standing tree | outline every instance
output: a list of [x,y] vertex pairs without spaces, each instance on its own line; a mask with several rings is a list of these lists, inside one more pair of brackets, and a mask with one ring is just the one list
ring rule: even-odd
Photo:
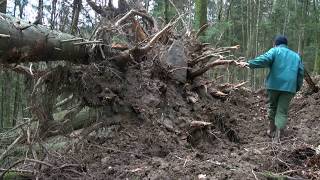
[[55,28],[56,16],[56,10],[57,4],[57,0],[52,0],[51,9],[52,9],[51,13],[50,24],[50,28],[53,29]]
[[39,0],[38,5],[38,12],[36,20],[36,24],[43,24],[43,0]]
[[7,0],[3,0],[1,1],[0,2],[0,12],[5,14],[6,13],[7,5]]
[[71,34],[73,34],[73,35],[77,33],[78,26],[79,16],[81,9],[82,4],[82,0],[74,0],[73,3],[72,21],[71,28]]
[[[208,0],[196,0],[195,7],[195,25],[196,29],[198,29],[202,27],[203,25],[207,24],[207,12],[208,4]],[[201,34],[204,35],[204,33]]]

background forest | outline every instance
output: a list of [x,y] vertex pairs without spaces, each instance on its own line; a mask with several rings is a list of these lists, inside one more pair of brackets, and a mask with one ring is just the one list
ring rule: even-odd
[[[240,45],[240,50],[236,52],[236,56],[242,56],[250,59],[272,47],[272,41],[276,34],[283,34],[287,36],[289,40],[289,46],[294,50],[300,53],[308,70],[314,74],[320,73],[320,15],[319,11],[320,5],[320,0],[199,0],[145,0],[140,3],[148,12],[156,17],[158,22],[162,26],[170,21],[173,17],[177,17],[179,13],[184,14],[183,18],[187,25],[193,26],[196,31],[203,25],[207,23],[210,25],[202,35],[202,41],[214,44],[216,46],[227,46]],[[100,17],[90,8],[86,1],[80,0],[55,0],[51,1],[41,0],[1,0],[1,12],[33,22],[37,20],[39,24],[43,24],[53,29],[83,37],[88,38],[95,28]],[[0,113],[0,127],[3,128],[15,126],[17,120],[22,117],[28,117],[29,114],[27,106],[27,93],[29,92],[33,82],[30,82],[22,76],[8,70],[1,68],[0,81],[0,94],[1,98]],[[267,70],[241,70],[231,67],[226,70],[224,69],[212,71],[208,74],[213,77],[225,76],[219,79],[223,82],[237,82],[246,80],[250,81],[250,87],[255,90],[262,87]],[[33,68],[45,68],[55,66],[60,63],[40,63],[33,65]],[[112,6],[117,6],[118,1],[96,0],[97,3],[104,7],[113,2]],[[121,37],[113,39],[115,41],[122,41]],[[184,26],[181,22],[180,26]]]
[[[320,69],[320,0],[51,0],[0,0],[0,179],[11,179],[15,177],[34,179],[227,179],[320,179],[320,133],[319,129],[320,107],[319,79]],[[289,42],[289,47],[300,54],[306,67],[305,85],[292,101],[290,107],[288,125],[280,142],[275,142],[268,136],[267,103],[264,81],[269,69],[253,69],[241,68],[241,61],[246,61],[263,53],[272,47],[274,37],[280,34],[287,35]]]

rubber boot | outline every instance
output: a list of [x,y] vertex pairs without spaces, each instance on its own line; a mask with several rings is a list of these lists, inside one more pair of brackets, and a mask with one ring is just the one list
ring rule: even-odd
[[273,141],[275,143],[280,143],[281,135],[283,134],[283,130],[282,129],[276,128],[276,130],[274,134]]
[[273,138],[275,136],[276,128],[274,121],[270,120],[269,125],[269,130],[267,131],[267,135],[271,138]]

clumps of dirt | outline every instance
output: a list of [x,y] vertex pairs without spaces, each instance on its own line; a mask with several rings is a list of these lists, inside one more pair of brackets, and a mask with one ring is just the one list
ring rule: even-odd
[[[320,108],[320,94],[304,95],[298,94],[292,103],[288,128],[288,134],[281,144],[274,144],[266,134],[268,126],[265,93],[255,93],[243,87],[232,89],[223,97],[208,96],[203,86],[195,86],[190,82],[182,83],[172,78],[169,72],[159,63],[157,57],[151,61],[143,61],[138,64],[129,64],[125,72],[105,62],[71,70],[67,70],[60,87],[73,93],[87,106],[104,108],[95,123],[104,123],[85,137],[71,137],[65,149],[59,152],[64,155],[57,162],[57,157],[48,152],[47,160],[57,167],[61,167],[65,164],[77,164],[81,166],[62,169],[43,168],[41,174],[47,179],[67,179],[74,177],[85,179],[103,179],[107,177],[111,179],[165,179],[180,178],[193,179],[204,176],[209,179],[242,179],[246,177],[252,178],[256,175],[266,176],[265,172],[272,172],[274,176],[280,176],[304,178],[316,178],[319,171],[318,156],[312,152],[318,145],[320,135],[317,129],[319,113],[315,109]],[[189,125],[195,121],[212,123],[204,127],[194,128]]]
[[320,133],[318,130],[320,123],[319,118],[320,120],[320,93],[316,93],[309,95],[303,95],[303,91],[301,95],[300,93],[297,98],[293,101],[292,105],[292,109],[291,113],[293,121],[292,122],[294,125],[294,129],[295,127],[298,131],[298,135],[303,138],[303,139],[306,143],[315,144],[320,142]]
[[[68,151],[63,152],[64,156],[71,157],[78,160],[78,164],[85,166],[87,171],[75,171],[80,173],[82,178],[90,178],[103,179],[107,177],[112,179],[139,178],[154,179],[187,178],[192,179],[202,174],[209,178],[222,178],[240,177],[246,175],[250,171],[238,170],[235,173],[234,168],[241,168],[242,161],[239,157],[241,144],[246,143],[248,134],[242,128],[241,124],[250,118],[252,109],[241,105],[251,105],[255,102],[245,89],[235,90],[229,99],[200,100],[195,104],[188,102],[187,98],[181,95],[184,87],[177,84],[173,81],[167,81],[165,94],[161,95],[158,90],[160,80],[148,81],[144,84],[142,76],[130,76],[130,81],[136,85],[130,87],[142,87],[130,93],[129,103],[137,99],[138,106],[131,111],[129,116],[124,116],[122,111],[117,112],[121,123],[102,127],[76,144],[70,143],[73,148],[67,148]],[[195,129],[190,128],[191,121],[200,121],[212,123],[209,127]],[[51,174],[45,173],[47,179],[53,179],[57,177],[68,177],[65,173],[71,172],[63,171],[59,173],[55,172]],[[251,99],[247,101],[242,101],[239,106],[236,99]],[[62,164],[70,164],[75,163],[66,159]],[[98,136],[102,133],[104,138],[89,138]],[[49,156],[48,160],[52,161],[55,156]]]
[[[294,100],[290,114],[289,134],[281,144],[274,144],[266,134],[268,123],[266,116],[266,99],[264,93],[255,93],[239,85],[219,85],[205,76],[204,72],[217,63],[237,63],[233,61],[219,61],[209,62],[208,54],[229,52],[239,47],[211,48],[198,42],[190,42],[177,39],[171,39],[154,45],[152,52],[145,54],[138,48],[116,54],[116,58],[112,57],[101,62],[75,67],[57,67],[42,78],[44,87],[37,90],[38,95],[52,96],[49,104],[44,102],[44,97],[37,103],[38,107],[53,107],[58,102],[52,102],[65,93],[71,93],[73,97],[73,102],[77,107],[69,112],[76,114],[86,107],[95,108],[101,108],[91,126],[84,128],[77,136],[70,136],[67,147],[57,153],[61,155],[58,159],[56,153],[47,153],[46,160],[53,165],[39,170],[44,179],[67,179],[71,178],[94,179],[103,179],[107,177],[111,179],[194,179],[200,177],[211,179],[242,179],[246,177],[255,178],[255,172],[271,171],[278,174],[295,175],[299,177],[311,177],[295,169],[303,167],[308,162],[312,163],[312,168],[316,168],[317,160],[315,154],[311,155],[307,149],[301,149],[302,145],[312,148],[319,142],[319,133],[316,120],[320,115],[313,110],[320,108],[320,95],[299,96]],[[210,124],[198,127],[190,126],[196,121]],[[42,111],[49,114],[53,112],[52,108]],[[68,122],[72,119],[65,116],[63,123]],[[75,163],[79,166],[65,166]],[[135,54],[129,54],[132,50]],[[311,168],[305,169],[311,172]],[[90,129],[87,133],[82,133]]]
[[[195,103],[189,100],[188,95],[192,94],[186,86],[169,78],[158,78],[148,70],[150,66],[143,70],[139,67],[130,68],[126,72],[126,79],[130,80],[123,86],[122,97],[119,101],[129,102],[125,105],[120,103],[106,116],[100,116],[100,122],[117,120],[117,123],[106,123],[79,141],[75,141],[74,137],[70,138],[67,148],[60,152],[65,157],[57,161],[55,156],[48,156],[48,161],[59,167],[65,164],[79,164],[82,170],[71,168],[75,172],[61,171],[51,171],[51,168],[43,168],[43,175],[48,179],[75,177],[82,179],[103,179],[107,177],[111,179],[170,179],[175,178],[196,179],[201,176],[210,179],[242,179],[259,177],[259,179],[280,177],[289,178],[302,178],[315,179],[319,178],[319,155],[314,152],[318,144],[315,124],[309,124],[311,119],[315,118],[318,114],[310,109],[310,104],[316,106],[318,94],[306,96],[297,95],[292,103],[289,122],[286,136],[280,144],[273,143],[266,133],[268,126],[265,93],[253,93],[245,88],[240,88],[233,90],[224,98],[206,98],[200,95]],[[202,127],[194,128],[189,125],[195,121],[207,122],[211,124]],[[113,83],[109,81],[100,81],[106,84]],[[312,127],[314,131],[307,131]],[[300,122],[299,117],[305,120]]]
[[313,149],[309,147],[302,147],[304,148],[294,149],[292,153],[288,153],[288,158],[286,158],[291,160],[291,163],[289,164],[295,164],[301,166],[303,166],[304,165],[306,160],[316,155],[316,151]]
[[320,170],[318,165],[319,159],[319,133],[318,128],[320,124],[318,120],[320,116],[318,109],[320,108],[320,93],[313,93],[305,86],[302,91],[297,93],[290,106],[289,119],[285,135],[281,144],[266,143],[262,145],[255,145],[255,150],[259,150],[258,156],[264,159],[263,165],[255,171],[264,172],[261,177],[276,178],[286,178],[315,179],[319,179]]

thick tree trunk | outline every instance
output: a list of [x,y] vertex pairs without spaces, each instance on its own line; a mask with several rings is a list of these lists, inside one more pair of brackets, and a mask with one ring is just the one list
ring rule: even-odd
[[1,50],[0,59],[0,63],[16,63],[27,62],[50,61],[54,61],[63,60],[72,62],[77,63],[88,63],[88,52],[86,48],[85,44],[76,44],[83,40],[69,34],[58,32],[59,31],[50,30],[44,26],[25,23],[20,20],[10,16],[4,14],[0,14],[0,52]]

